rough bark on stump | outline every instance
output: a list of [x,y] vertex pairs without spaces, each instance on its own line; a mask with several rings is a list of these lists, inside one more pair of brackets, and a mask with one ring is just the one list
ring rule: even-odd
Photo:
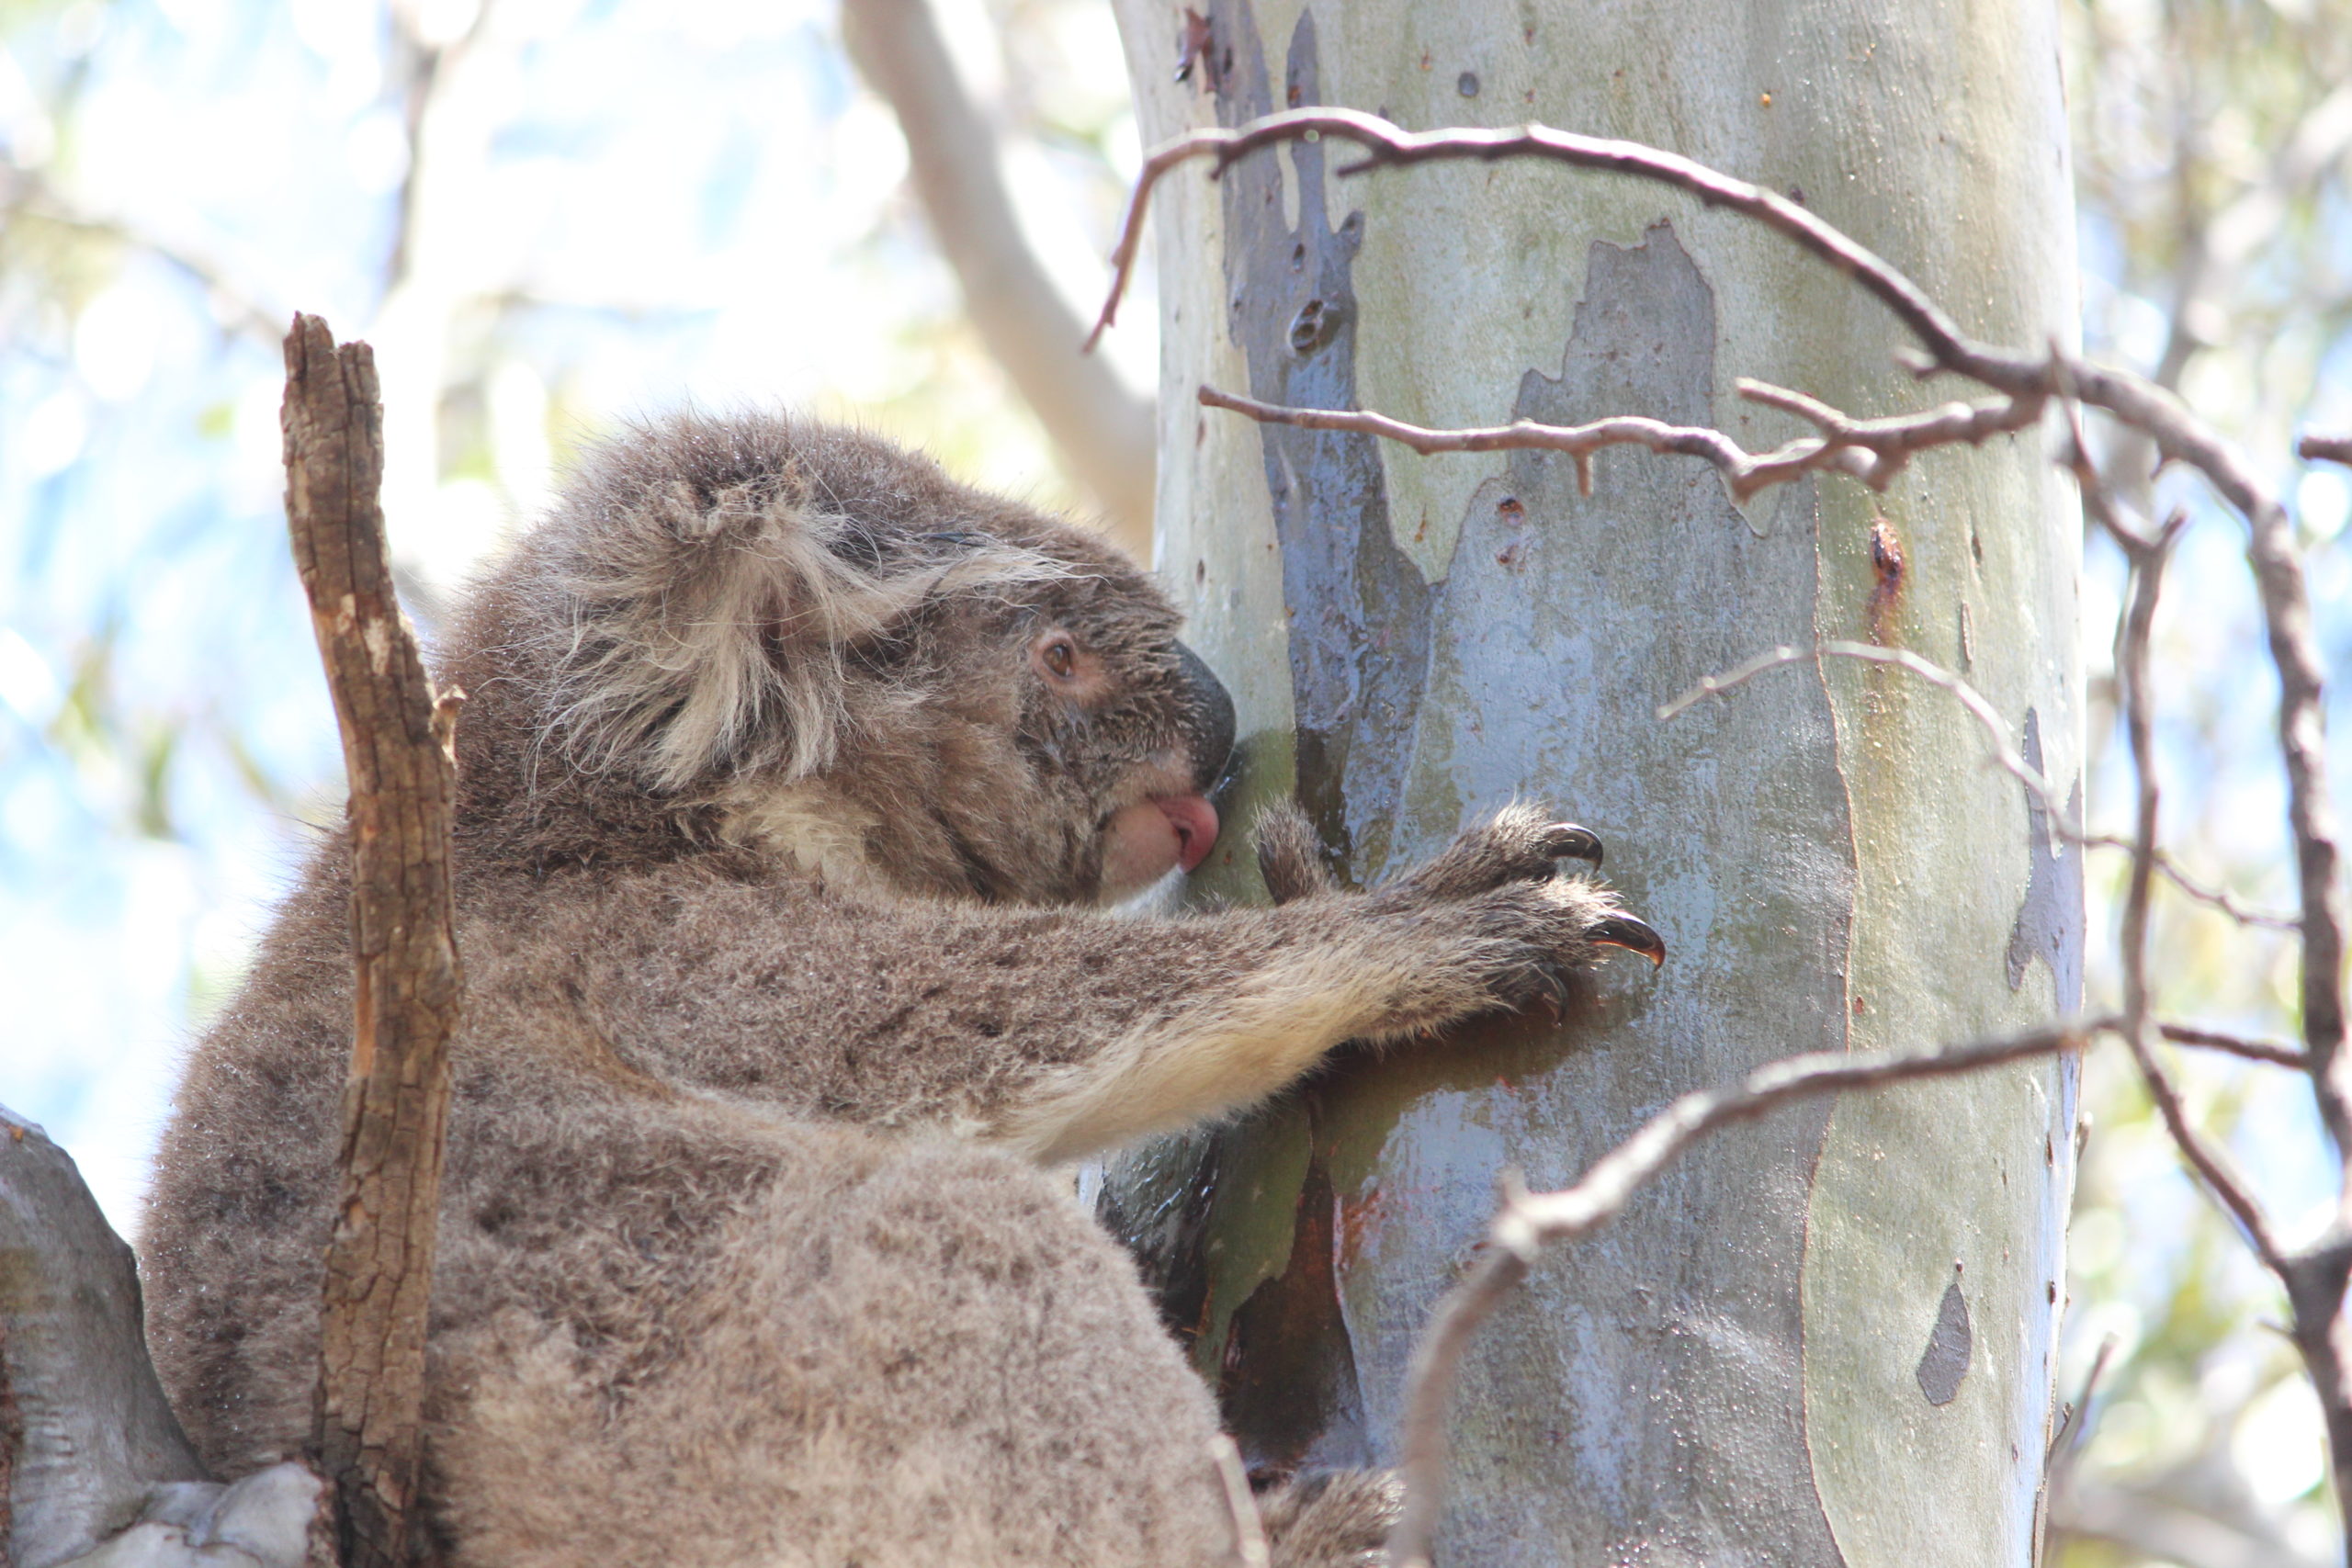
[[140,1292],[130,1250],[113,1232],[67,1155],[32,1124],[0,1111],[0,1538],[17,1564],[45,1564],[71,1558],[133,1520],[159,1483],[202,1480],[204,1472],[170,1409],[143,1347]]
[[455,767],[449,743],[459,693],[435,694],[394,593],[379,499],[384,452],[373,354],[365,343],[337,346],[322,320],[299,315],[286,344],[288,385],[283,414],[290,536],[336,707],[349,781],[356,1032],[344,1105],[338,1220],[328,1254],[316,1438],[322,1467],[334,1491],[337,1541],[348,1568],[405,1562],[419,1469],[424,1337],[449,1089],[447,1046],[462,994],[448,871]]

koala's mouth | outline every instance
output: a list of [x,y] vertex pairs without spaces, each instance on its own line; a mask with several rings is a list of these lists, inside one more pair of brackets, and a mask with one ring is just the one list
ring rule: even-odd
[[1195,869],[1213,849],[1218,836],[1219,822],[1216,811],[1205,796],[1198,795],[1158,799],[1148,803],[1161,811],[1178,840],[1177,863],[1187,874]]
[[1113,813],[1103,825],[1102,897],[1114,901],[1138,892],[1177,868],[1189,874],[1205,859],[1216,842],[1220,827],[1216,811],[1204,795],[1160,795],[1130,805]]

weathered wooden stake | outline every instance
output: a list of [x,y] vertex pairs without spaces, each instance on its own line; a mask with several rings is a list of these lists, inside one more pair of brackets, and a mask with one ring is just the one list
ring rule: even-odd
[[450,1083],[446,1046],[461,1000],[449,867],[455,766],[451,742],[459,691],[435,695],[393,591],[379,495],[383,462],[381,415],[372,352],[364,342],[337,346],[322,319],[300,314],[285,344],[288,382],[283,410],[289,533],[335,705],[348,774],[356,1031],[343,1108],[338,1217],[328,1252],[314,1442],[334,1494],[337,1542],[345,1568],[406,1564],[419,1474],[424,1341]]

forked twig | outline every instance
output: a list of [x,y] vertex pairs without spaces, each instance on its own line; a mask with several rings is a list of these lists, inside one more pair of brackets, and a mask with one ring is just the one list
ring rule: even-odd
[[1988,700],[1969,682],[1908,649],[1831,638],[1810,647],[1780,646],[1755,656],[1722,674],[1702,677],[1694,686],[1656,711],[1660,722],[1670,721],[1708,697],[1718,696],[1769,671],[1832,657],[1899,668],[1955,697],[1986,736],[1995,763],[2018,779],[2043,807],[2054,839],[2080,843],[2089,839],[2052,784],[2023,757],[2010,740],[2007,726]]
[[1802,414],[1825,431],[1824,436],[1797,438],[1764,453],[1751,454],[1726,434],[1708,427],[1676,425],[1642,416],[1618,415],[1568,427],[1521,419],[1502,426],[1442,430],[1417,426],[1376,412],[1302,408],[1271,404],[1203,385],[1196,393],[1200,404],[1244,414],[1261,423],[1368,434],[1397,442],[1420,454],[1527,449],[1564,452],[1574,459],[1580,494],[1591,494],[1591,457],[1607,446],[1641,446],[1659,454],[1696,457],[1717,468],[1733,497],[1743,501],[1764,490],[1815,471],[1840,471],[1883,491],[1918,452],[1958,442],[1979,443],[1995,434],[2020,429],[2040,418],[2042,400],[2007,398],[1974,404],[1953,403],[1916,414],[1870,421],[1855,421],[1804,395],[1742,378],[1737,389],[1753,401]]

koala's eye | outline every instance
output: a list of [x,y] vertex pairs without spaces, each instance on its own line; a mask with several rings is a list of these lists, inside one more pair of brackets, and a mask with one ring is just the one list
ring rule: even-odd
[[1085,649],[1072,633],[1056,626],[1042,630],[1028,646],[1028,661],[1037,675],[1057,696],[1085,705],[1101,700],[1107,693],[1107,672],[1100,656]]

